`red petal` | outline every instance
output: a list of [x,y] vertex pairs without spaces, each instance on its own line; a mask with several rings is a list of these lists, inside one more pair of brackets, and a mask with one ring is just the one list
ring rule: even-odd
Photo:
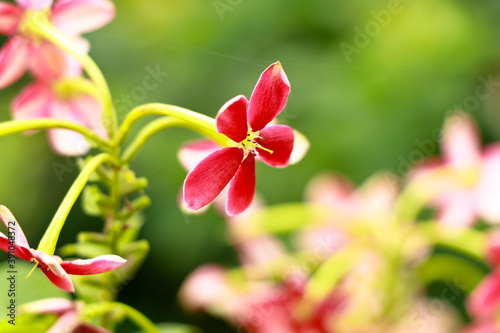
[[0,34],[5,35],[9,35],[13,34],[17,31],[18,27],[23,15],[23,11],[18,7],[13,4],[5,2],[0,2]]
[[226,102],[220,110],[216,118],[217,131],[225,135],[235,142],[242,142],[247,136],[248,131],[247,116],[247,107],[248,101],[245,96],[240,95]]
[[290,90],[290,85],[286,75],[283,70],[280,63],[276,62],[270,66],[262,73],[260,78],[255,87],[249,102],[248,111],[248,121],[253,131],[257,131],[262,129],[270,122],[284,109]]
[[78,275],[89,275],[102,273],[110,271],[115,269],[121,266],[126,263],[126,260],[118,256],[114,255],[105,255],[90,259],[84,260],[80,259],[71,261],[65,261],[61,263],[61,267],[69,274]]
[[255,158],[253,154],[248,154],[247,158],[242,163],[234,178],[230,183],[228,193],[228,199],[226,203],[226,212],[231,216],[239,214],[248,208],[251,204],[254,196],[255,188]]
[[[80,323],[76,329],[75,332],[82,333],[112,333],[112,331],[107,330],[107,329],[84,323]],[[54,333],[56,332],[58,331],[54,331]]]
[[184,184],[184,200],[188,208],[194,210],[199,209],[213,201],[229,182],[237,172],[243,158],[244,153],[242,149],[235,147],[231,147],[221,149],[211,154],[201,161],[188,175]]
[[276,167],[285,167],[288,165],[293,148],[294,142],[294,135],[291,127],[284,125],[274,125],[264,128],[260,133],[261,139],[256,139],[255,141],[265,148],[273,151],[273,154],[258,148],[259,156],[266,164]]
[[493,271],[485,277],[472,293],[468,301],[467,308],[472,317],[487,317],[496,313],[497,313],[500,308],[500,273],[497,271]]
[[37,250],[32,250],[32,253],[39,263],[40,267],[44,274],[48,277],[51,282],[61,289],[70,292],[74,292],[74,288],[71,280],[68,275],[55,258],[47,254]]

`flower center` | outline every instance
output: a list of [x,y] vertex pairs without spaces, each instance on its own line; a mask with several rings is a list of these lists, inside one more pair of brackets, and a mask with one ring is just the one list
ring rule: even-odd
[[256,142],[256,138],[257,139],[265,140],[263,138],[259,136],[260,132],[259,131],[255,132],[249,131],[247,135],[247,138],[241,142],[240,142],[239,146],[242,148],[255,155],[254,151],[256,147],[267,152],[271,154],[273,153],[273,151],[264,147],[260,144]]

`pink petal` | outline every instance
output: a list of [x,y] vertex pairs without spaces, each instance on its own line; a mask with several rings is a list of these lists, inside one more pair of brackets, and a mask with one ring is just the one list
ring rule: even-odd
[[51,282],[62,290],[70,292],[74,292],[74,288],[71,280],[68,275],[55,258],[40,251],[36,250],[31,250],[34,257],[38,262],[43,273],[48,277]]
[[488,317],[497,313],[500,308],[500,273],[495,270],[485,277],[472,293],[468,301],[467,308],[472,317]]
[[30,63],[31,47],[29,40],[21,36],[14,36],[7,41],[0,51],[0,89],[6,88],[22,77],[28,68]]
[[261,75],[255,87],[249,102],[248,111],[248,121],[253,131],[258,131],[262,129],[270,122],[284,109],[290,90],[290,85],[288,79],[279,62],[276,62],[267,68]]
[[37,10],[49,8],[52,4],[54,0],[16,0],[17,3],[20,4],[23,8],[33,10]]
[[273,151],[273,154],[258,148],[256,148],[259,153],[259,157],[267,164],[276,167],[285,167],[288,165],[294,145],[294,135],[291,127],[284,125],[271,125],[260,131],[260,138],[254,140],[263,147]]
[[22,305],[22,313],[44,314],[53,313],[51,314],[61,315],[65,312],[73,309],[73,302],[67,299],[61,298],[52,298],[48,299],[44,299],[28,303]]
[[465,113],[461,112],[451,117],[446,121],[444,133],[441,145],[445,160],[453,166],[460,168],[473,166],[480,161],[480,140],[477,128],[471,117]]
[[72,332],[76,332],[80,333],[82,331],[77,331],[76,329],[78,326],[80,321],[78,317],[78,313],[75,311],[70,311],[60,316],[56,322],[50,328],[46,333],[51,333]]
[[55,45],[47,41],[43,41],[34,53],[32,57],[31,72],[35,78],[36,78],[40,81],[49,83],[63,77],[68,70],[69,65],[67,61],[67,56],[65,52]]
[[326,174],[321,174],[313,178],[309,183],[306,190],[306,200],[311,203],[331,207],[334,209],[341,209],[344,207],[352,206],[352,199],[351,195],[354,191],[354,187],[352,183],[343,176],[331,173],[324,173]]
[[[287,255],[287,250],[281,241],[274,237],[268,236],[261,236],[263,237],[250,238],[245,240],[238,244],[238,251],[242,266],[251,270],[252,266],[256,268],[265,268],[272,271],[272,265],[284,259]],[[270,271],[265,273],[271,273]]]
[[35,82],[25,87],[15,99],[12,104],[12,115],[15,120],[23,120],[39,118],[44,118],[49,116],[48,112],[50,103],[53,99],[53,94],[49,86],[43,83]]
[[27,239],[21,227],[11,212],[6,206],[0,205],[0,217],[5,225],[8,229],[8,233],[12,231],[13,226],[15,234],[15,244],[20,247],[25,248],[29,253],[30,247],[28,243]]
[[188,309],[195,310],[207,308],[223,300],[230,290],[226,276],[226,270],[220,266],[211,264],[209,265],[205,265],[198,268],[190,274],[183,284],[180,291],[180,297],[183,303]]
[[0,2],[0,35],[9,35],[13,34],[17,31],[18,27],[23,15],[23,11],[18,7],[13,4],[5,2]]
[[178,153],[178,158],[182,166],[188,171],[192,170],[205,158],[212,153],[216,151],[221,148],[218,144],[213,141],[205,139],[195,140],[187,143],[182,146]]
[[[74,131],[59,129],[53,129],[48,131],[50,143],[56,153],[66,156],[78,156],[87,153],[90,148],[83,135]],[[83,115],[80,114],[77,109],[75,109],[71,103],[66,102],[52,101],[50,109],[50,116],[53,118],[71,121],[86,126],[86,122]]]
[[251,205],[255,191],[255,159],[254,155],[250,153],[241,164],[234,178],[231,180],[228,191],[228,199],[226,203],[226,210],[229,216],[233,216],[239,214],[245,210]]
[[220,110],[216,118],[217,131],[225,135],[235,142],[240,142],[246,139],[248,133],[247,114],[247,107],[248,101],[245,96],[240,95],[228,101]]
[[68,274],[77,275],[89,275],[102,273],[110,271],[122,266],[122,265],[126,263],[126,260],[116,255],[105,255],[90,259],[84,260],[80,259],[71,261],[62,261],[61,266]]
[[444,195],[439,199],[437,219],[445,225],[457,227],[462,227],[471,226],[475,221],[477,217],[477,211],[475,199],[472,193],[468,191],[455,191]]
[[494,144],[496,145],[489,146],[485,152],[481,172],[481,174],[477,188],[477,197],[480,214],[487,222],[495,224],[500,224],[500,144]]
[[242,161],[244,154],[242,149],[234,147],[230,147],[221,149],[211,154],[200,162],[188,175],[184,184],[184,200],[188,208],[193,210],[197,210],[213,201],[235,175]]
[[77,35],[96,30],[109,23],[115,17],[115,6],[111,1],[103,0],[60,0],[53,6],[52,13],[52,20],[53,24],[67,34],[72,35]]
[[91,129],[96,133],[105,138],[107,138],[107,133],[102,123],[102,113],[103,109],[100,103],[94,98],[88,95],[82,95],[70,103],[72,108],[75,113],[79,114],[85,126]]

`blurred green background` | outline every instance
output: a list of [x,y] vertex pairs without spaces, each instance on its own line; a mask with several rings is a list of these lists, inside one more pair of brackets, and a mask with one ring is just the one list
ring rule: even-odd
[[[141,1],[123,0],[117,3],[117,17],[110,25],[87,36],[92,46],[90,53],[107,77],[121,118],[129,107],[149,102],[160,102],[179,105],[214,117],[225,101],[241,93],[249,97],[260,74],[271,63],[280,60],[293,87],[287,105],[279,119],[305,134],[311,142],[311,150],[301,163],[282,170],[258,165],[257,189],[269,204],[301,200],[305,184],[317,173],[329,170],[341,172],[359,183],[378,170],[391,170],[402,179],[409,164],[425,156],[438,153],[436,134],[446,114],[457,108],[465,108],[479,121],[485,142],[500,138],[500,78],[497,74],[500,68],[500,2],[493,0],[409,0],[403,1],[357,0],[343,1],[321,0],[306,1],[290,0],[259,1],[243,0],[147,0]],[[198,136],[187,131],[175,129],[160,134],[148,143],[132,165],[138,176],[147,177],[151,183],[147,191],[154,204],[146,211],[147,222],[142,235],[151,242],[152,251],[141,271],[123,290],[119,299],[138,308],[157,322],[178,321],[200,325],[208,331],[231,332],[224,324],[204,316],[187,316],[177,303],[176,294],[183,278],[196,267],[205,262],[236,263],[233,249],[227,245],[224,221],[212,210],[202,216],[184,216],[175,203],[186,173],[177,162],[176,153],[182,143]],[[56,209],[77,173],[74,160],[56,156],[51,152],[43,132],[32,136],[17,135],[0,139],[0,203],[8,206],[19,220],[34,248],[37,244]],[[85,217],[77,204],[63,230],[59,246],[74,241],[76,233],[83,230],[100,230],[100,220]],[[10,120],[10,101],[29,80],[27,78],[0,93],[0,120]],[[165,73],[154,90],[141,90],[144,78],[153,68]],[[68,172],[58,176],[56,171],[62,164]]]

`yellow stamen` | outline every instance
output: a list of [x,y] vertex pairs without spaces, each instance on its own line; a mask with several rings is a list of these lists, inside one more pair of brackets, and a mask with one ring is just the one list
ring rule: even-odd
[[252,140],[245,140],[247,143],[255,147],[265,151],[271,154],[273,154],[273,151],[269,149],[263,147],[259,144],[256,142]]
[[25,278],[25,280],[29,280],[28,279],[32,274],[37,267],[39,263],[37,261],[35,265],[33,268],[30,272]]

